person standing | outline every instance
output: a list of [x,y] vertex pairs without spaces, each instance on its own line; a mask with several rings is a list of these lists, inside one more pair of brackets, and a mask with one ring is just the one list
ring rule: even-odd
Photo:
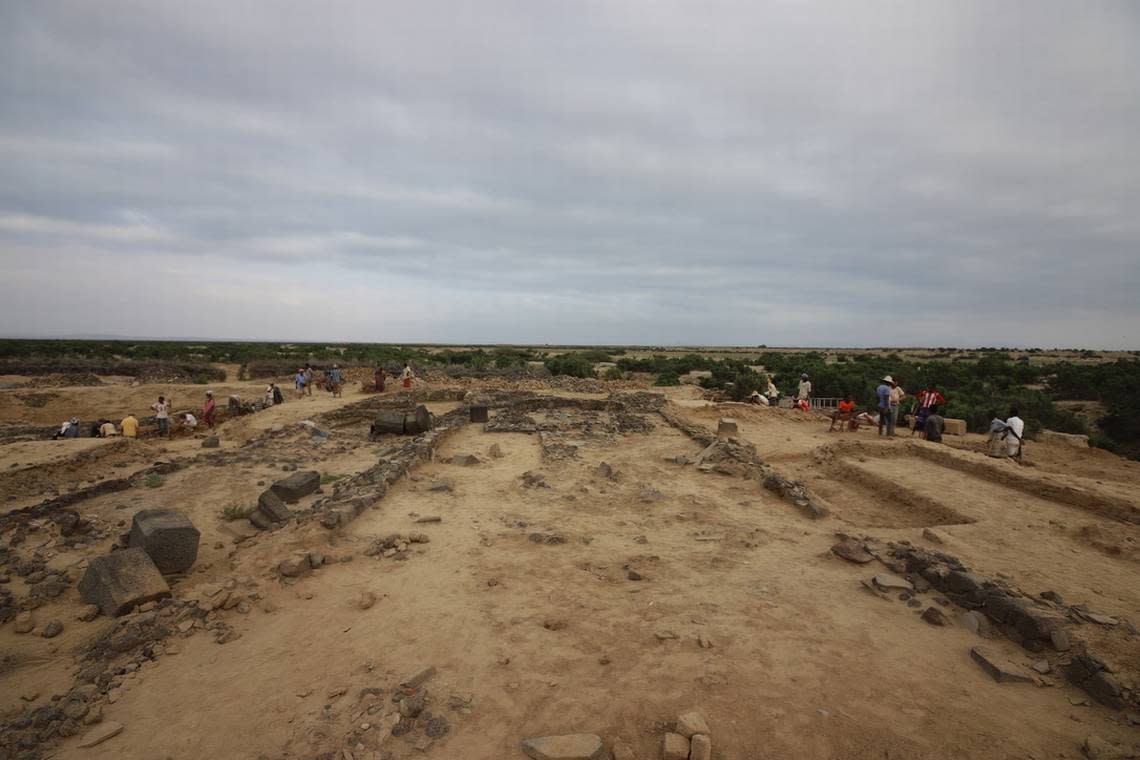
[[383,367],[377,367],[374,373],[374,381],[376,392],[381,393],[385,392],[385,386],[386,374]]
[[891,392],[894,385],[891,375],[887,375],[882,378],[881,384],[876,388],[877,406],[879,414],[879,423],[878,430],[880,437],[885,434],[889,437],[894,435],[894,426],[891,416]]
[[158,429],[160,436],[169,437],[169,411],[172,403],[172,399],[169,400],[160,395],[156,404],[154,404],[150,407],[155,411],[155,415],[158,425]]
[[414,374],[410,366],[410,363],[406,363],[402,373],[402,384],[404,389],[411,389]]
[[128,414],[120,423],[121,435],[126,438],[137,438],[138,435],[139,423],[136,417],[132,414]]
[[334,364],[332,369],[326,374],[326,386],[334,398],[341,396],[341,386],[343,379],[339,365]]
[[773,381],[772,375],[768,375],[767,380],[767,387],[766,394],[769,406],[774,407],[778,406],[779,396],[779,392]]
[[272,390],[272,397],[274,405],[279,405],[284,403],[284,397],[280,387],[275,384],[274,382],[271,386]]
[[906,397],[906,393],[899,385],[897,381],[893,380],[891,384],[890,401],[891,420],[890,421],[890,435],[895,435],[899,413],[901,400]]
[[264,406],[267,407],[273,406],[275,403],[274,392],[274,384],[269,384],[266,389],[264,399]]
[[313,375],[313,370],[310,364],[306,364],[303,373],[305,389],[310,396],[312,395]]
[[925,421],[930,412],[931,408],[935,406],[944,406],[946,403],[946,399],[941,393],[936,390],[934,383],[930,383],[925,390],[919,392],[917,396],[919,407],[916,414],[912,431],[912,438],[916,431],[921,435],[924,435],[925,427]]
[[303,397],[305,393],[305,377],[303,368],[298,368],[297,372],[294,377],[295,388],[297,391],[299,397]]
[[216,404],[212,390],[206,390],[206,400],[203,407],[203,420],[206,424],[208,428],[213,428],[215,424]]
[[[796,400],[806,402],[812,398],[812,381],[808,378],[807,373],[804,373],[799,376],[799,389],[796,393]],[[799,405],[803,408],[803,403]]]

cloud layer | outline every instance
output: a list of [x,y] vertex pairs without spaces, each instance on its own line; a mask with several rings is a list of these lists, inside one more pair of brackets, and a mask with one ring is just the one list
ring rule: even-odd
[[873,3],[641,1],[453,3],[4,3],[0,9],[0,314],[8,335],[96,334],[392,341],[790,345],[1028,345],[1138,348],[1140,332],[1140,13],[1132,3]]

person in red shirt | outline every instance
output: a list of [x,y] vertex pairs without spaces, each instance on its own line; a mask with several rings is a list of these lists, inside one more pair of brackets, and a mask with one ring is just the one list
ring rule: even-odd
[[855,402],[853,396],[849,394],[845,400],[839,402],[837,410],[832,415],[829,432],[834,431],[836,423],[839,423],[839,428],[842,433],[845,427],[849,429],[856,429],[854,425]]
[[213,428],[215,423],[216,403],[211,390],[206,390],[206,402],[203,407],[203,419],[206,423],[208,428]]
[[935,387],[934,383],[930,383],[925,390],[919,392],[916,397],[919,407],[915,416],[912,432],[912,438],[916,431],[920,433],[921,437],[925,437],[925,421],[935,407],[946,405],[946,398]]

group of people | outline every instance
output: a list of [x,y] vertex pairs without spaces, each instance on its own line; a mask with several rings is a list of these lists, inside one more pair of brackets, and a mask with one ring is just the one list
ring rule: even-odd
[[[89,432],[90,437],[113,437],[138,438],[140,423],[137,417],[130,413],[117,425],[109,419],[100,419],[93,423]],[[155,403],[150,406],[160,436],[169,437],[171,430],[172,408],[173,401],[171,397],[160,395]],[[209,429],[215,427],[217,407],[213,390],[207,390],[201,412],[202,420]],[[81,436],[82,424],[79,418],[74,417],[62,424],[60,430],[52,436],[53,440],[63,438],[77,438]],[[199,423],[197,416],[190,409],[177,415],[176,428],[192,431],[196,429]]]
[[[333,397],[341,397],[344,383],[343,373],[338,364],[334,364],[331,369],[324,371],[322,380],[315,379],[315,370],[307,363],[304,368],[299,368],[293,378],[295,389],[299,398],[312,395],[313,386],[317,385],[330,392]],[[284,403],[284,399],[279,388],[274,382],[266,388],[265,406]],[[384,392],[387,378],[384,368],[378,366],[374,373],[374,385],[376,392]],[[400,375],[403,389],[410,389],[415,375],[409,363],[405,365]]]
[[[749,397],[750,403],[766,406],[776,407],[779,403],[780,393],[770,374],[766,379],[766,388],[763,394],[759,389],[753,390]],[[811,392],[811,384],[808,374],[804,373],[801,378],[796,396],[793,401],[793,408],[808,409]]]

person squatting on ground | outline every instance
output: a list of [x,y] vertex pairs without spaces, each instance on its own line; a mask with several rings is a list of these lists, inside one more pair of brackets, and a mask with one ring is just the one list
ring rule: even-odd
[[749,397],[749,402],[753,404],[765,406],[769,405],[768,399],[760,393],[758,389],[752,392]]
[[845,429],[854,430],[858,430],[858,423],[855,418],[855,406],[854,397],[849,394],[845,400],[839,402],[836,410],[832,414],[829,432],[833,431],[837,422],[839,423],[839,429],[841,433]]
[[928,442],[941,443],[943,434],[945,427],[945,422],[940,413],[940,408],[936,405],[931,408],[924,424],[924,437]]

